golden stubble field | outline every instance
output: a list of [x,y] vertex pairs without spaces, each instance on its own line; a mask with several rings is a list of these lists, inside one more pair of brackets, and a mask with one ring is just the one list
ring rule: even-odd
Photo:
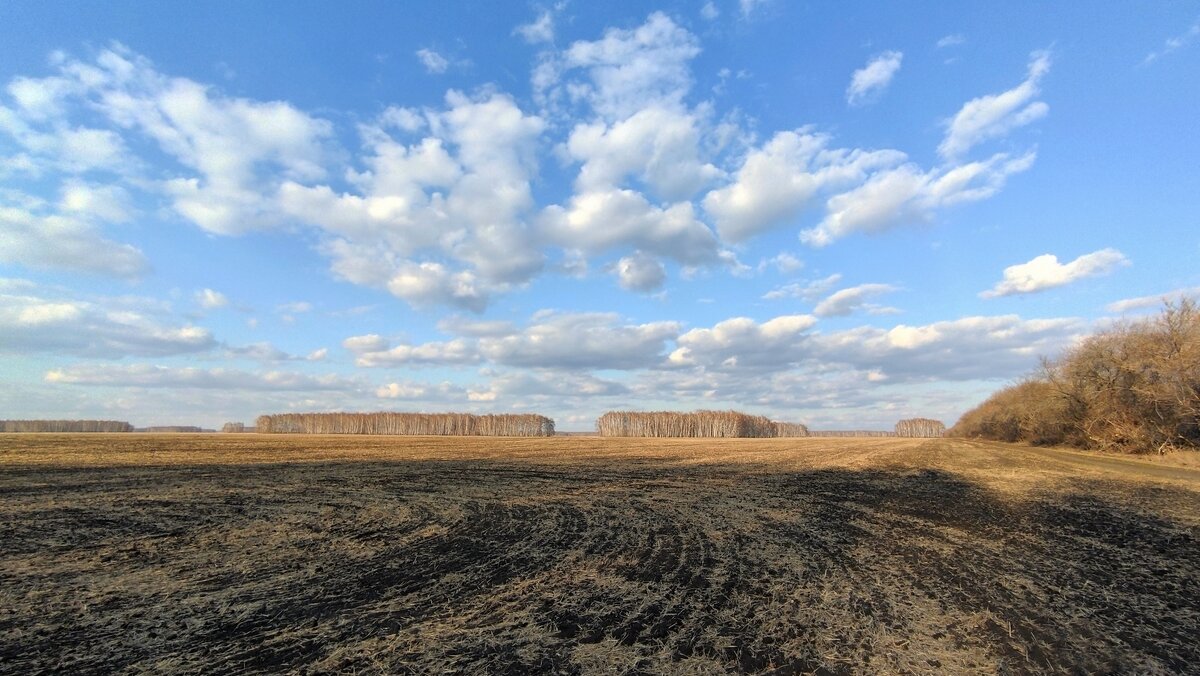
[[1200,471],[1185,466],[950,439],[625,439],[570,437],[532,439],[215,435],[28,435],[0,435],[0,673],[160,672],[539,673],[921,673],[1186,672],[1200,665]]

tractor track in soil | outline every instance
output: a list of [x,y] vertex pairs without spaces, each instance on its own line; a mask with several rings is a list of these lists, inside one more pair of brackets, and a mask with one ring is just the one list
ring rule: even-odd
[[[690,462],[622,440],[629,452],[572,459],[548,442],[544,455],[523,446],[523,457],[421,457],[396,439],[390,451],[359,460],[240,463],[235,453],[225,463],[0,464],[0,673],[202,672],[555,673],[772,673],[943,672],[972,673],[1189,672],[1200,663],[1200,499],[1187,471],[1169,476],[1104,463],[1081,473],[1071,459],[1023,448],[945,441],[904,445],[891,440],[798,440],[777,448],[721,441],[709,457],[687,445]],[[1010,485],[988,477],[1026,462],[1038,478]]]

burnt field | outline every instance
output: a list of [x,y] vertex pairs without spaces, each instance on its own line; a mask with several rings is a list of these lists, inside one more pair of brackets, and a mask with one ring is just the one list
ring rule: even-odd
[[410,438],[223,435],[0,435],[0,673],[308,671],[526,673],[1188,672],[1200,665],[1200,471],[1159,464],[957,440],[820,438],[723,440]]

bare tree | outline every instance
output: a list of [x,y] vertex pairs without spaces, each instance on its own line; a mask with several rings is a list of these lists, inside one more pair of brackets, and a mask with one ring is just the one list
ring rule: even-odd
[[763,416],[755,416],[735,411],[716,411],[703,410],[692,412],[660,411],[656,412],[610,411],[601,416],[596,423],[597,432],[602,436],[669,437],[754,437],[807,436],[807,428],[800,424],[775,422]]
[[442,413],[436,414],[385,412],[369,413],[308,413],[264,415],[257,418],[256,428],[259,433],[411,435],[506,436],[554,436],[554,421],[544,416],[533,414],[518,414],[478,415],[462,413]]
[[913,418],[898,421],[895,426],[895,436],[902,437],[942,437],[947,429],[943,422],[926,418]]
[[71,432],[131,432],[135,429],[130,423],[119,421],[91,420],[2,420],[0,424],[0,432],[56,432],[60,433]]

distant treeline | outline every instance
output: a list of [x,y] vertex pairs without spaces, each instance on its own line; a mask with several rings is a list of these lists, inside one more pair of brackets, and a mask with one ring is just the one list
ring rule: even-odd
[[2,420],[0,424],[0,432],[47,432],[51,433],[62,432],[134,432],[134,427],[129,422],[98,420]]
[[893,431],[850,430],[849,430],[812,430],[809,435],[815,437],[894,437],[898,435]]
[[262,415],[256,419],[256,431],[260,433],[339,434],[416,435],[491,436],[554,436],[554,421],[544,416],[533,414],[513,414],[479,415],[459,413],[422,414],[418,413],[377,412],[373,413],[309,413]]
[[597,432],[602,436],[669,437],[715,437],[738,438],[755,437],[760,438],[808,436],[808,429],[803,424],[774,422],[763,416],[756,416],[734,411],[714,411],[703,410],[692,412],[678,412],[664,411],[654,412],[610,411],[601,416],[596,423]]
[[151,426],[144,428],[139,428],[134,431],[149,433],[199,433],[209,431],[197,426]]
[[1161,452],[1169,448],[1200,448],[1200,310],[1195,299],[1184,299],[1177,303],[1167,303],[1158,317],[1124,323],[1097,333],[1053,360],[1045,360],[1040,373],[996,393],[979,406],[963,415],[949,433],[954,436],[971,437],[1045,445],[1062,444],[1080,447],[1136,453]]

